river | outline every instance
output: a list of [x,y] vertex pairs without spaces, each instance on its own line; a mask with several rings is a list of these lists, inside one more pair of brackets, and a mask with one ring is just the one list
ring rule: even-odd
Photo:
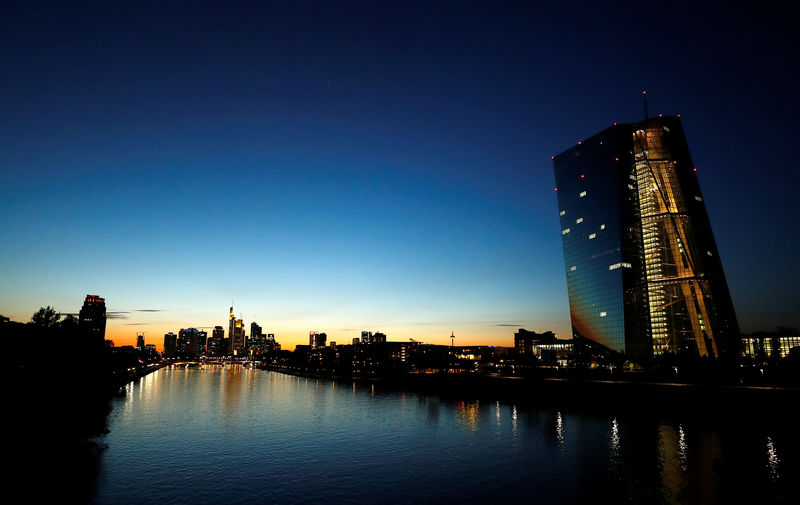
[[125,396],[114,401],[107,434],[98,440],[103,446],[93,499],[96,504],[198,504],[277,503],[285,504],[458,503],[729,503],[755,499],[760,503],[796,501],[800,449],[795,420],[758,415],[706,416],[688,412],[666,415],[568,410],[522,403],[452,398],[382,389],[381,383],[316,380],[233,366],[212,366],[201,369],[161,369],[128,385]]

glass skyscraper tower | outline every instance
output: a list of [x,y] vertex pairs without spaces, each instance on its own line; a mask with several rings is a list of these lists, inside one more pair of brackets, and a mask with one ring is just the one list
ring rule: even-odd
[[692,161],[678,117],[657,117],[633,124],[615,125],[554,157],[554,164],[572,324],[574,336],[642,361],[667,352],[715,357],[735,354],[738,346],[738,328],[729,292]]

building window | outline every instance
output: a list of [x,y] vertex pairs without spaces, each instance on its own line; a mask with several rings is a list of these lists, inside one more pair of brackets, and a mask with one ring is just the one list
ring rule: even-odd
[[560,211],[560,216],[564,216],[566,212],[567,211],[564,210]]
[[584,191],[579,194],[579,198],[580,196],[581,198],[586,196],[587,192],[585,191]]
[[577,267],[575,266],[571,266],[570,269],[570,271],[575,271]]
[[605,317],[607,316],[607,312],[603,311],[604,312],[600,312],[600,317]]
[[596,233],[590,233],[588,237],[590,240],[596,238]]
[[604,230],[605,228],[605,224],[601,224],[600,227],[601,230]]
[[701,202],[703,201],[701,197],[700,196],[696,196],[694,197],[696,201]]
[[570,228],[567,228],[562,230],[562,235],[565,235],[569,233],[570,232]]
[[583,222],[583,218],[582,217],[577,219],[576,220],[576,224],[582,223]]

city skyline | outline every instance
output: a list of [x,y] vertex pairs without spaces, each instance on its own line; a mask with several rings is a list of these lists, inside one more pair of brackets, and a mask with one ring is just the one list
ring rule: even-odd
[[651,115],[681,115],[742,332],[800,325],[793,288],[800,278],[792,256],[800,239],[791,232],[800,216],[793,202],[799,175],[793,170],[796,102],[782,98],[781,91],[794,88],[789,62],[796,61],[796,34],[778,14],[705,7],[661,7],[592,9],[498,5],[461,7],[415,5],[216,8],[213,3],[198,2],[188,11],[175,6],[108,9],[100,6],[6,6],[0,25],[1,63],[8,76],[0,85],[5,120],[0,127],[0,314],[24,322],[42,305],[77,314],[87,293],[105,298],[109,317],[105,336],[120,345],[135,345],[137,331],[160,346],[164,334],[182,328],[227,325],[231,299],[246,325],[255,320],[288,349],[307,340],[310,329],[326,332],[330,341],[347,342],[364,330],[385,332],[392,340],[416,339],[446,345],[453,329],[458,343],[511,346],[517,328],[572,335],[551,157],[577,143],[587,133],[642,119],[640,92],[648,89]]

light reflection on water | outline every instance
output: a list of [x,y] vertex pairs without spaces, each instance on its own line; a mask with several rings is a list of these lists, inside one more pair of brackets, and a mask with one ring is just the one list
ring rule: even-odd
[[692,417],[676,422],[650,416],[614,415],[536,408],[515,403],[441,399],[437,396],[383,390],[374,383],[347,383],[301,378],[239,367],[210,367],[198,370],[163,369],[126,388],[126,396],[115,403],[97,487],[96,503],[174,503],[178,504],[275,502],[288,503],[432,503],[528,501],[535,495],[537,503],[614,502],[637,503],[732,503],[734,499],[751,497],[769,503],[795,497],[787,483],[798,474],[790,456],[797,457],[798,443],[772,427],[770,434],[728,423],[720,427]]

